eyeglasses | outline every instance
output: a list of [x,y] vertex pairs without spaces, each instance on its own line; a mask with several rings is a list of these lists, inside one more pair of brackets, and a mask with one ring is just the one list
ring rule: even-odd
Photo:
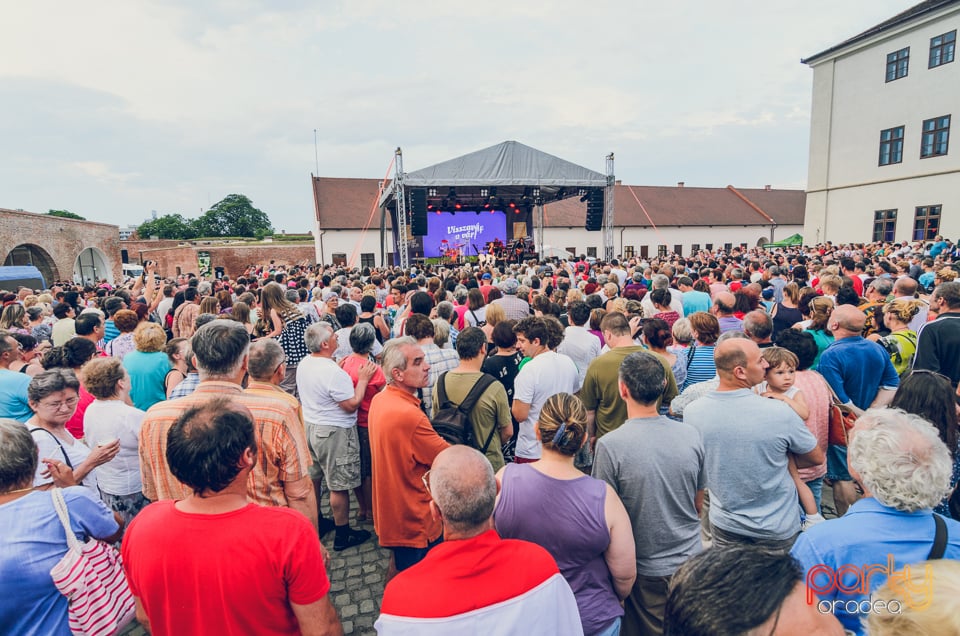
[[59,401],[55,402],[38,402],[39,405],[48,409],[57,411],[65,407],[73,408],[79,403],[79,397],[74,397],[62,402]]
[[429,482],[429,477],[431,470],[427,470],[421,477],[422,482],[428,494],[432,495]]

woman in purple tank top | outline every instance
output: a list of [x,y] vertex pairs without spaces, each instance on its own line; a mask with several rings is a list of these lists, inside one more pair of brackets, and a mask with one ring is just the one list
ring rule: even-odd
[[551,396],[542,408],[537,426],[537,435],[542,443],[542,458],[535,463],[506,465],[496,476],[501,486],[494,515],[496,529],[502,537],[526,540],[541,545],[552,554],[575,595],[585,636],[618,635],[624,611],[620,601],[628,596],[636,576],[635,546],[631,524],[624,506],[612,488],[604,482],[583,474],[574,465],[574,457],[587,439],[586,410],[579,399],[569,394],[562,393]]

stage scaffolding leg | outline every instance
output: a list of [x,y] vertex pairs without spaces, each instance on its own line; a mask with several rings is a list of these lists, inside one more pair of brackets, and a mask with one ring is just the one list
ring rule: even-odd
[[608,262],[614,258],[614,194],[615,184],[614,161],[614,153],[611,152],[606,158],[607,186],[605,189],[604,222],[603,247],[604,247],[604,260]]
[[543,248],[545,240],[544,231],[544,208],[542,200],[538,200],[534,213],[534,226],[536,245],[536,249],[540,259],[543,259]]
[[395,183],[394,194],[397,205],[397,222],[399,261],[400,266],[403,270],[409,268],[409,247],[407,242],[408,230],[408,219],[406,209],[406,202],[405,189],[403,185],[403,175],[402,150],[398,147],[395,152],[396,156],[395,165]]

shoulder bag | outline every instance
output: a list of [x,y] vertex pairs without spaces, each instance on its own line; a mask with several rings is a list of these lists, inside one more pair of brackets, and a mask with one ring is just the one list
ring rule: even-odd
[[64,529],[68,546],[67,554],[49,571],[55,585],[68,601],[68,621],[71,633],[77,636],[105,636],[114,634],[130,623],[135,616],[135,602],[124,575],[120,554],[112,547],[92,537],[81,545],[70,526],[69,514],[60,488],[53,488],[51,492],[55,509]]

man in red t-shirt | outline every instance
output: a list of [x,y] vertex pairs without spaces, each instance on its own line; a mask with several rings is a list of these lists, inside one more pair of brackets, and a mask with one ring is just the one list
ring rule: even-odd
[[342,634],[342,628],[328,594],[330,585],[325,569],[325,554],[314,527],[301,512],[285,508],[260,506],[247,500],[247,479],[257,460],[253,417],[245,407],[220,396],[186,410],[169,431],[166,457],[173,475],[193,491],[186,499],[160,501],[145,508],[128,527],[122,548],[124,567],[131,591],[136,598],[137,618],[154,635],[250,633],[262,634]]

